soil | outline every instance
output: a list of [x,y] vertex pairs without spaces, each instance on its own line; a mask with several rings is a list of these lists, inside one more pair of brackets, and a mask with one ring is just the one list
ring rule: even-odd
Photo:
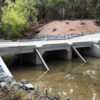
[[61,34],[67,34],[76,33],[74,34],[79,33],[86,33],[97,32],[95,31],[100,30],[100,26],[96,25],[95,20],[64,20],[62,21],[53,21],[39,28],[38,27],[39,34],[47,34],[45,35],[49,34],[54,35],[58,34],[56,35]]

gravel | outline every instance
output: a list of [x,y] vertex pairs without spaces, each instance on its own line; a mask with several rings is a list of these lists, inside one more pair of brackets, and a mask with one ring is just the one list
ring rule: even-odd
[[[82,36],[94,34],[96,34],[92,32],[93,33],[87,33],[89,34],[85,33],[69,34],[65,34],[61,35],[63,34],[59,35],[49,35],[37,34],[33,39],[34,41],[38,41],[47,40],[45,41],[52,40],[60,40],[69,39]],[[98,33],[100,33],[99,31],[100,31],[99,29],[98,32],[95,32]]]

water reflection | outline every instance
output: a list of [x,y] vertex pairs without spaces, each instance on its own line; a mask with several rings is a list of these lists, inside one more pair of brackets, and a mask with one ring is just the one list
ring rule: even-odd
[[39,79],[38,77],[36,81],[38,81],[49,72],[47,71],[45,72],[39,76]]

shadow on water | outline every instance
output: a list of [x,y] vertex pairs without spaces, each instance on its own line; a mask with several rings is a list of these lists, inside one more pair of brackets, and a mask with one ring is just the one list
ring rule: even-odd
[[50,72],[45,72],[43,66],[37,66],[37,67],[32,64],[27,63],[23,62],[18,64],[15,63],[10,69],[16,80],[19,81],[24,78],[25,79],[26,79],[30,82],[34,84],[36,88],[38,88],[43,91],[43,90],[48,89],[48,93],[52,95],[53,94],[58,94],[61,96],[61,100],[64,100],[69,97],[70,99],[71,100],[99,100],[100,98],[100,64],[100,60],[99,58],[85,57],[86,61],[88,62],[87,64],[83,64],[79,58],[75,56],[72,61],[62,60],[64,59],[58,59],[52,55],[49,55],[48,58],[44,57],[45,58],[47,63],[50,68]]

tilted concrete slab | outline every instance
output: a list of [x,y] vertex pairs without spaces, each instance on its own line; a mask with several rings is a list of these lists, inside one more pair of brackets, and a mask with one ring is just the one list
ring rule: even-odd
[[62,40],[58,40],[42,41],[28,41],[24,42],[26,41],[18,42],[20,41],[14,42],[0,42],[0,55],[13,54],[28,53],[32,53],[35,48],[44,49],[44,51],[49,50],[65,49],[69,48],[68,47],[73,45],[77,47],[77,48],[79,47],[83,47],[92,46],[90,45],[94,42],[96,42],[100,41],[100,33],[95,34],[89,35],[73,38],[74,39]]

